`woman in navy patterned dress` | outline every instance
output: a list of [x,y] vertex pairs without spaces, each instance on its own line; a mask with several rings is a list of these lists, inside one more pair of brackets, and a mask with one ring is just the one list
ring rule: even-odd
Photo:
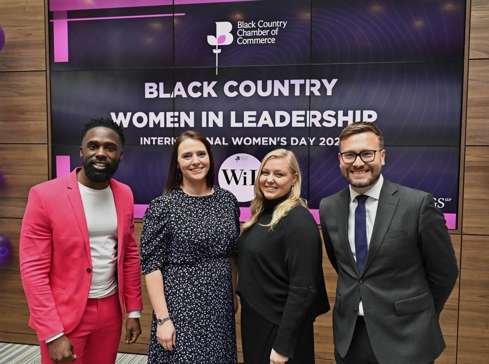
[[176,363],[187,364],[237,364],[234,314],[238,306],[235,294],[236,276],[236,246],[239,233],[239,205],[234,195],[228,191],[214,185],[214,164],[209,142],[197,132],[187,131],[178,137],[174,145],[167,182],[163,195],[153,200],[145,213],[141,238],[141,264],[153,310],[153,315],[148,360],[148,364]]

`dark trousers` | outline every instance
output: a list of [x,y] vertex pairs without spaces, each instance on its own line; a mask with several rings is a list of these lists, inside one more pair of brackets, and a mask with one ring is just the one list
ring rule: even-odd
[[[335,349],[334,353],[336,362],[338,364],[379,364],[371,346],[371,345],[363,316],[358,316],[351,344],[346,356],[342,358]],[[435,364],[433,362],[425,364]]]
[[[269,364],[271,351],[276,338],[279,326],[271,322],[259,314],[241,297],[241,329],[243,356],[245,364]],[[315,364],[314,345],[314,338],[313,323],[308,323],[299,329],[297,343],[293,357],[287,361],[287,364]]]

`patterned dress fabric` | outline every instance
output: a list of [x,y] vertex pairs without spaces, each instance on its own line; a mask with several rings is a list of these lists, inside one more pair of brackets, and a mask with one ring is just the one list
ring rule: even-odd
[[232,272],[230,258],[237,250],[237,240],[239,236],[239,206],[235,196],[228,191],[215,186],[213,195],[192,197],[179,190],[173,190],[170,194],[158,197],[152,201],[145,214],[140,248],[142,271],[144,275],[160,269],[163,276],[165,296],[170,316],[176,331],[176,343],[173,351],[167,351],[158,342],[156,336],[156,318],[153,312],[148,362],[150,364],[161,364],[165,363],[178,364],[237,364],[234,307],[233,303]]

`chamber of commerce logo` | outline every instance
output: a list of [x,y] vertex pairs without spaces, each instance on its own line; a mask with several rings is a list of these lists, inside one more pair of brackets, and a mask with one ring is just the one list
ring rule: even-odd
[[252,200],[254,196],[254,184],[260,165],[260,161],[250,154],[240,153],[231,156],[226,159],[219,168],[218,179],[220,187],[228,190],[235,195],[239,202],[247,202]]
[[218,46],[230,45],[233,41],[233,35],[231,34],[232,26],[231,22],[215,22],[216,26],[216,36],[210,35],[207,36],[207,40],[208,44],[214,47],[213,51],[216,55],[216,76],[218,73],[218,55],[221,51]]

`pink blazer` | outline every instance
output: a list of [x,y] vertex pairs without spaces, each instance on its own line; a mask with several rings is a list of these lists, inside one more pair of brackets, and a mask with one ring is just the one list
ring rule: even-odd
[[[36,330],[39,340],[44,340],[61,332],[68,334],[77,326],[80,321],[87,303],[92,274],[92,264],[87,225],[77,179],[78,168],[68,175],[36,185],[30,191],[22,225],[20,240],[20,266],[22,281],[30,311],[29,326]],[[111,179],[110,184],[116,205],[118,225],[118,290],[120,306],[124,317],[126,311],[142,310],[140,262],[138,248],[135,241],[133,213],[134,209],[132,192],[128,186]]]

